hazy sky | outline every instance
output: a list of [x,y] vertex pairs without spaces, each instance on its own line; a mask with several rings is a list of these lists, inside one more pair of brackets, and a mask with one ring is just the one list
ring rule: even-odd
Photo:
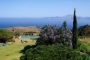
[[0,17],[49,17],[64,16],[69,14],[73,14],[73,9],[76,8],[77,12],[78,17],[79,16],[90,17],[90,0],[0,0]]

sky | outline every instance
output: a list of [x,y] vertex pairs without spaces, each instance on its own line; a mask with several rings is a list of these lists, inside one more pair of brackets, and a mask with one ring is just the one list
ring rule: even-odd
[[0,17],[3,18],[1,17],[5,18],[8,17],[12,18],[16,18],[19,17],[19,18],[23,17],[27,18],[27,17],[29,18],[32,17],[30,18],[35,17],[59,17],[64,16],[69,14],[73,14],[74,8],[76,8],[76,14],[79,16],[86,17],[90,17],[90,0],[0,0]]

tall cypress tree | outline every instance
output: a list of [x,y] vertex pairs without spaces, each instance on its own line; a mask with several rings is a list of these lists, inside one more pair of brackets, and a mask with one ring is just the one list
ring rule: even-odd
[[72,41],[73,49],[75,49],[79,46],[77,46],[78,42],[78,32],[77,21],[76,14],[76,10],[74,9],[73,22],[73,37]]

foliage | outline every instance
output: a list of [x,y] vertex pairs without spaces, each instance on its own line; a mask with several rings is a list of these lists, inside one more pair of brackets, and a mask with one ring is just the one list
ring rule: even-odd
[[72,34],[71,30],[66,28],[65,26],[64,28],[64,23],[61,28],[54,25],[47,25],[43,27],[41,33],[40,32],[40,37],[37,41],[37,45],[47,45],[56,44],[60,44],[63,45],[61,44],[68,46],[72,45]]
[[78,41],[78,50],[82,52],[86,52],[90,50],[86,47],[89,45],[87,45],[83,42]]
[[78,34],[77,21],[76,14],[76,10],[74,10],[73,23],[73,38],[72,42],[73,46],[73,49],[75,49],[79,46],[77,46],[78,42]]
[[20,36],[20,32],[14,32],[15,39],[16,38],[18,38]]
[[85,26],[80,26],[78,30],[79,32],[79,36],[89,36],[90,34],[90,25],[83,25]]
[[20,59],[21,60],[89,60],[88,55],[81,53],[70,48],[64,46],[58,45],[51,45],[45,46],[47,45],[41,45],[43,46],[38,46],[35,48],[30,48],[30,49],[26,51],[25,55],[21,56]]
[[34,45],[30,46],[32,45],[27,45],[27,47],[26,45],[22,51],[21,49],[21,53],[24,53],[24,55],[26,51],[31,48],[34,48],[38,45]]
[[15,32],[14,35],[16,36],[20,36],[20,33],[19,32]]
[[86,42],[83,42],[79,41],[78,44],[78,50],[82,52],[89,52],[90,50],[90,44]]
[[67,28],[67,24],[66,21],[64,21],[62,26],[66,29]]
[[4,29],[0,29],[0,40],[10,41],[10,39],[12,39],[14,34],[11,32]]

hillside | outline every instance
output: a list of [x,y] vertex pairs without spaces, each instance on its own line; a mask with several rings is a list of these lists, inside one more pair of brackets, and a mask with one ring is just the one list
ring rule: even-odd
[[27,32],[35,32],[36,34],[36,35],[40,33],[41,29],[39,27],[33,26],[25,26],[27,27],[19,26],[15,26],[17,27],[13,27],[5,28],[8,30],[14,32],[18,32],[22,33]]

